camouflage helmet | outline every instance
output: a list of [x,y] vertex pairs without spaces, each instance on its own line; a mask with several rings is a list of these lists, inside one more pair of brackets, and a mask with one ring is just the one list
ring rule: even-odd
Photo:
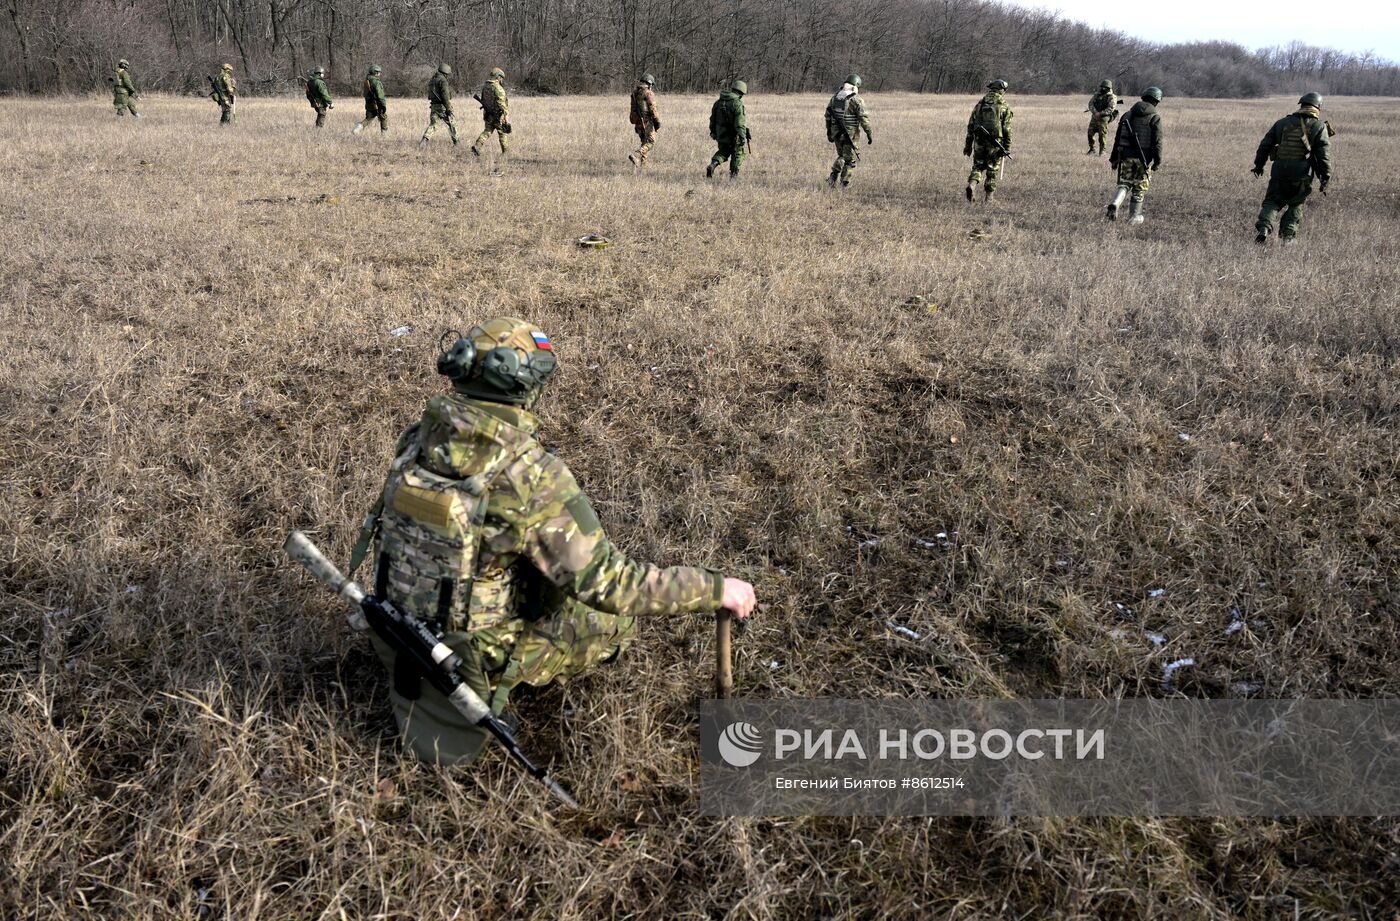
[[987,88],[993,90],[1004,91],[1009,88],[1009,84],[1004,79],[997,79],[987,83]]
[[534,405],[547,381],[556,369],[557,363],[549,338],[534,325],[522,319],[510,317],[497,317],[473,327],[464,335],[460,335],[439,355],[436,365],[438,372],[451,379],[454,390],[479,399],[526,406]]
[[1315,92],[1308,92],[1299,99],[1299,106],[1309,106],[1321,108],[1323,101],[1321,95]]
[[859,88],[862,84],[862,77],[857,73],[849,73],[844,82],[854,87]]
[[224,63],[221,69],[225,71],[233,71],[233,66],[229,63]]
[[504,80],[506,76],[505,72],[500,67],[496,67],[490,70],[489,79],[494,80]]
[[126,68],[130,66],[127,59],[123,58],[118,61],[118,67],[122,68]]
[[1113,90],[1113,84],[1111,80],[1105,79],[1100,83],[1100,89],[1105,90]]
[[368,74],[378,74],[382,72],[381,66],[377,64],[371,64],[368,70]]
[[1163,98],[1163,92],[1158,86],[1149,86],[1142,93],[1142,99],[1151,101],[1155,103],[1160,103]]
[[648,73],[643,73],[640,78],[641,83],[651,86],[655,86],[656,80],[652,74]]
[[748,91],[747,83],[744,81],[736,78],[730,85],[729,89],[741,95],[746,95]]
[[452,69],[451,64],[443,63],[438,67],[438,72],[446,76],[450,76],[452,73]]

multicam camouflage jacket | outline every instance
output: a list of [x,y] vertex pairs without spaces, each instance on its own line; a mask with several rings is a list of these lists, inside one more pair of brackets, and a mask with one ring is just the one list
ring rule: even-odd
[[967,127],[966,144],[970,145],[979,141],[984,144],[993,144],[998,140],[1007,149],[1011,148],[1014,112],[1005,99],[1004,93],[999,90],[989,90],[973,108]]
[[631,97],[630,123],[636,126],[655,128],[659,128],[661,124],[656,98],[651,86],[645,83],[640,83],[634,90]]
[[1100,90],[1090,100],[1087,107],[1091,115],[1091,120],[1095,121],[1110,122],[1116,117],[1116,109],[1117,97],[1112,91]]
[[527,625],[566,596],[600,612],[625,616],[714,611],[720,607],[724,579],[716,572],[694,567],[662,568],[633,560],[611,543],[587,498],[568,468],[534,439],[539,420],[522,408],[472,399],[456,392],[432,399],[420,421],[405,432],[384,490],[375,578],[376,592],[442,630],[473,633],[485,659],[500,662]]
[[480,95],[480,100],[483,111],[483,117],[487,122],[498,123],[508,118],[509,103],[505,88],[499,80],[489,80],[483,85]]
[[129,72],[125,67],[118,67],[113,80],[114,96],[119,99],[127,97],[134,97],[138,96]]

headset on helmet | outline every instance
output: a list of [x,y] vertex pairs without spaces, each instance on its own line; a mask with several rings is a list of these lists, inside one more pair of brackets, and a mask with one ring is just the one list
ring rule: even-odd
[[445,346],[436,362],[438,372],[452,380],[454,388],[470,395],[490,400],[524,405],[529,403],[557,369],[557,361],[547,336],[523,320],[512,318],[496,318],[474,327],[464,335],[453,331],[444,335],[439,346]]

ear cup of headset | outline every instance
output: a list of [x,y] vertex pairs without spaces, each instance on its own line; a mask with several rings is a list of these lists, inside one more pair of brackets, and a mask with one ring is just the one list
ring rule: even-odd
[[476,356],[476,347],[470,338],[459,337],[448,350],[439,355],[436,365],[438,373],[454,380],[464,379],[469,375]]
[[500,346],[490,350],[482,359],[480,373],[482,380],[491,387],[508,394],[516,393],[522,386],[521,375],[522,365],[518,352],[512,347]]

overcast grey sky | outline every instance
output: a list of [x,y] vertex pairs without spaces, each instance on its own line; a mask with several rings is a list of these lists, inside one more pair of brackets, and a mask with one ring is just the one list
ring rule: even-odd
[[1242,2],[1235,0],[1149,0],[1128,4],[1098,0],[1009,0],[1019,5],[1060,11],[1067,17],[1155,41],[1168,42],[1216,39],[1232,40],[1252,49],[1297,40],[1357,53],[1369,50],[1400,63],[1400,2],[1353,0],[1277,0]]

